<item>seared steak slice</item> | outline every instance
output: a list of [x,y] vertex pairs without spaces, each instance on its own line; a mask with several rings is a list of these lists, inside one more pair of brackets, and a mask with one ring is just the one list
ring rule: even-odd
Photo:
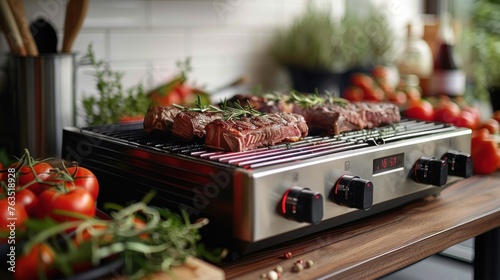
[[285,141],[292,142],[297,141],[306,136],[308,132],[308,127],[303,117],[297,114],[278,113],[259,116],[241,118],[240,120],[225,120],[221,119],[215,120],[210,123],[205,127],[206,131],[205,145],[213,148],[236,152],[250,150],[260,147],[274,145]]
[[203,138],[205,135],[205,126],[214,120],[219,119],[223,117],[222,113],[203,112],[189,111],[182,111],[176,115],[173,121],[172,132],[173,135],[187,141],[191,141],[196,138]]
[[364,112],[364,115],[367,128],[379,127],[379,126],[397,122],[399,122],[401,119],[399,108],[395,105],[391,103],[387,103],[363,102],[354,103],[360,110]]
[[151,106],[148,110],[145,116],[143,124],[145,132],[150,132],[154,130],[166,131],[170,131],[173,125],[173,120],[176,115],[182,110],[173,106],[161,107],[163,106]]

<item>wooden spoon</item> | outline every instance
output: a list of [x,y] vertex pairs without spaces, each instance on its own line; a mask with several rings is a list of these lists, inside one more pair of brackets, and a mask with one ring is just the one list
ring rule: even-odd
[[67,4],[65,21],[63,42],[62,49],[62,53],[71,53],[73,44],[83,24],[84,19],[87,13],[89,2],[88,0],[70,0]]
[[27,52],[19,30],[15,20],[13,14],[7,1],[0,1],[0,21],[3,30],[12,52],[17,55],[26,56]]
[[29,28],[29,24],[25,15],[25,10],[24,5],[22,0],[8,0],[11,9],[22,38],[27,51],[27,55],[32,56],[38,56],[38,50],[31,33]]

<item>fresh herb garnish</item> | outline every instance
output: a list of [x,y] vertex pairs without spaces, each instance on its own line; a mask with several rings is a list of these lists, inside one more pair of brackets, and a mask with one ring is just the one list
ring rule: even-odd
[[288,103],[293,103],[297,105],[302,108],[309,108],[323,105],[334,104],[344,106],[349,102],[346,99],[335,97],[330,93],[326,91],[326,95],[321,95],[317,92],[309,94],[304,94],[294,90],[289,93],[290,94],[285,94],[277,92],[269,93],[262,95],[266,100],[275,101],[280,101]]
[[172,105],[184,111],[197,112],[222,113],[225,120],[230,120],[239,119],[243,117],[262,116],[267,114],[258,111],[251,107],[250,101],[247,101],[247,106],[244,106],[238,101],[234,103],[233,107],[227,106],[227,101],[225,98],[220,107],[208,104],[204,104],[199,96],[198,96],[195,102],[195,107],[186,107],[176,104]]

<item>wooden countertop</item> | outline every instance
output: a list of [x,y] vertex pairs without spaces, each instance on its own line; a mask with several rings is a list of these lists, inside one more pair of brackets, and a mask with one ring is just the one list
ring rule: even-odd
[[[412,202],[404,206],[358,221],[318,233],[260,252],[245,256],[235,262],[221,265],[228,279],[261,279],[262,274],[274,269],[278,265],[284,269],[281,279],[315,279],[320,278],[331,279],[374,279],[398,270],[443,250],[451,246],[500,226],[500,172],[490,176],[475,176],[460,181],[443,190],[439,197],[430,197]],[[306,261],[311,259],[314,263],[314,267],[298,272],[293,272],[292,267],[297,260]],[[291,252],[293,257],[286,259],[282,256],[286,252]]]

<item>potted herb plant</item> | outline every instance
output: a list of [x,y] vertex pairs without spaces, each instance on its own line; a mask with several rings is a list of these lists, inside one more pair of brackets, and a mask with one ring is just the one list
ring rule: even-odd
[[271,48],[271,52],[276,61],[287,69],[290,75],[294,89],[303,92],[342,90],[345,82],[351,72],[367,71],[375,65],[392,63],[394,56],[394,33],[384,9],[381,7],[370,4],[368,15],[360,16],[348,13],[345,17],[338,21],[334,20],[331,14],[327,11],[322,10],[309,3],[305,12],[296,19],[291,26],[277,32],[275,39]]

